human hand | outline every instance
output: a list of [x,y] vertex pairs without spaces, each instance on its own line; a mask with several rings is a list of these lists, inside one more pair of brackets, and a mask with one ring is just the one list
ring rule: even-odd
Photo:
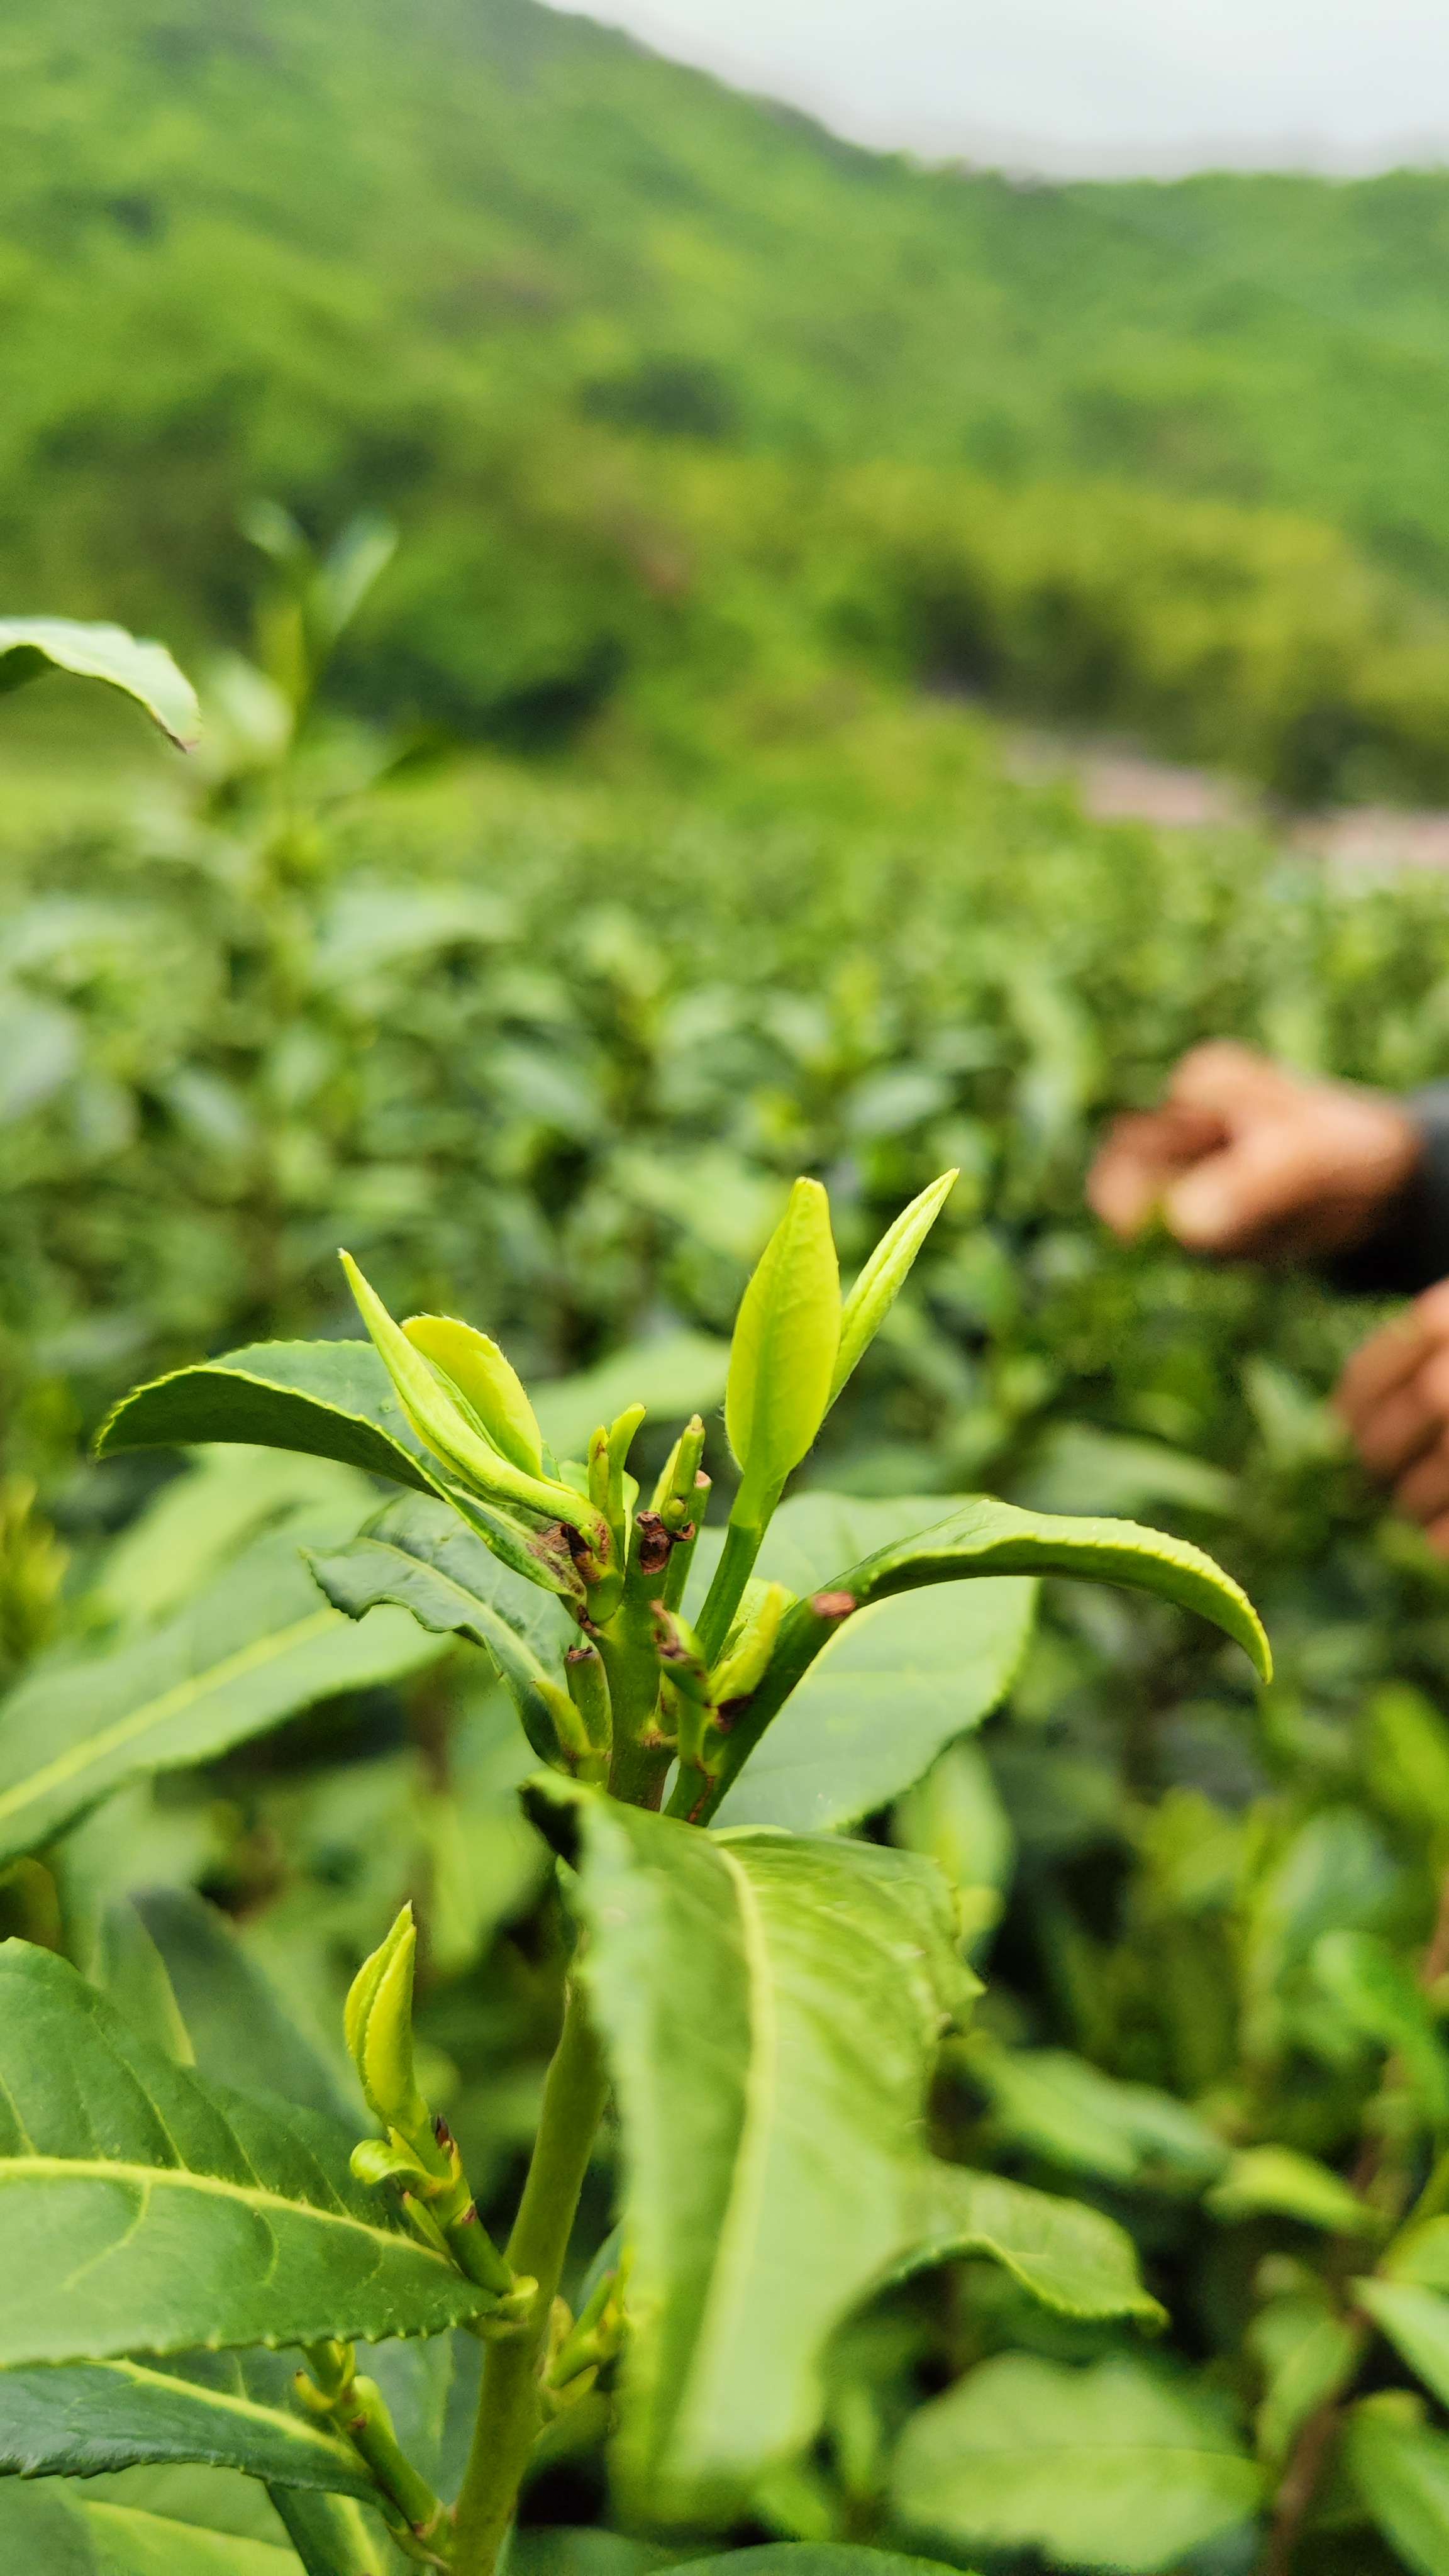
[[1381,1212],[1412,1175],[1422,1148],[1414,1122],[1395,1100],[1348,1084],[1305,1080],[1245,1046],[1218,1040],[1194,1049],[1180,1061],[1161,1107],[1115,1121],[1086,1182],[1089,1205],[1119,1236],[1130,1238],[1159,1210],[1173,1234],[1190,1249],[1223,1255],[1271,1258],[1315,1257],[1347,1249],[1370,1233]]
[[1405,1311],[1369,1338],[1348,1362],[1333,1401],[1349,1429],[1363,1464],[1376,1479],[1390,1485],[1398,1508],[1422,1525],[1435,1552],[1449,1558],[1449,1280],[1431,1287]]

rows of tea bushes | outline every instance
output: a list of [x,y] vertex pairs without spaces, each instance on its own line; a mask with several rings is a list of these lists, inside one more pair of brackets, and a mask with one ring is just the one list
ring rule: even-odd
[[[894,1774],[859,1831],[942,1864],[987,1996],[943,2050],[932,2119],[937,2152],[1100,2210],[1128,2231],[1168,2330],[1033,2296],[1030,2271],[967,2260],[908,2279],[856,2312],[830,2345],[816,2435],[694,2541],[856,2542],[984,2569],[1437,2570],[1449,2551],[1449,2311],[1436,2159],[1449,2118],[1441,1880],[1449,1848],[1449,1579],[1360,1484],[1322,1399],[1365,1316],[1312,1280],[1193,1265],[1160,1240],[1124,1251],[1083,1213],[1080,1178],[1097,1122],[1210,1032],[1249,1036],[1308,1066],[1407,1087],[1449,1056],[1449,896],[1435,884],[1337,885],[1259,841],[1088,827],[1063,798],[1006,784],[989,734],[956,710],[853,696],[732,711],[728,785],[652,786],[608,732],[573,770],[477,763],[373,786],[387,748],[340,730],[279,761],[279,700],[234,671],[202,769],[162,774],[104,824],[82,800],[12,804],[0,916],[0,1281],[8,1480],[0,1526],[0,1642],[13,1692],[0,1744],[4,1927],[66,1952],[141,2027],[223,2074],[265,2022],[265,2083],[346,2098],[340,1998],[405,1896],[419,1909],[418,2062],[489,2211],[513,2194],[557,2017],[565,1948],[544,1846],[514,1794],[532,1759],[477,1652],[415,1629],[369,1656],[360,1631],[236,1699],[210,1666],[216,1624],[308,1610],[298,1544],[337,1545],[380,1498],[354,1468],[245,1448],[83,1457],[104,1408],[136,1378],[270,1336],[355,1334],[335,1252],[345,1241],[391,1308],[464,1314],[503,1342],[562,1456],[637,1395],[652,1407],[634,1464],[648,1479],[697,1405],[720,1498],[733,1486],[718,1408],[739,1292],[800,1171],[826,1179],[846,1278],[907,1201],[948,1165],[962,1175],[912,1276],[801,1476],[851,1509],[993,1491],[1038,1511],[1130,1514],[1205,1545],[1254,1595],[1278,1658],[1261,1694],[1240,1652],[1179,1607],[1053,1578],[1003,1707],[898,1797]],[[608,2521],[609,2373],[536,2452],[524,2512],[532,2525]],[[925,1646],[899,1703],[935,1747],[993,1696]],[[191,2518],[281,2545],[274,2505],[215,2472]],[[570,2293],[609,2226],[616,2178],[607,2141],[587,2187]],[[128,2509],[182,2510],[154,2465],[93,2490]],[[387,2384],[410,2423],[447,2404],[401,2375]],[[462,2472],[451,2416],[434,2443],[442,2482]]]

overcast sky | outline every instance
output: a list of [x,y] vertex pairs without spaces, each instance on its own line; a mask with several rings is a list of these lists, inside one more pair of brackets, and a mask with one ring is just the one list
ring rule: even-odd
[[1358,170],[1449,156],[1449,0],[597,0],[587,13],[744,86],[798,103],[857,140],[944,157],[960,154],[1060,172],[1159,171],[1228,163]]

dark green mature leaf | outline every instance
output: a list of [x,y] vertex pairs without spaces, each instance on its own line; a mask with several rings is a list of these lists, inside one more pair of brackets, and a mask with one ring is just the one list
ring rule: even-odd
[[0,1860],[39,1847],[110,1791],[139,1774],[201,1762],[326,1696],[400,1678],[432,1661],[437,1651],[404,1613],[385,1609],[360,1628],[321,1601],[300,1553],[296,1532],[264,1536],[166,1623],[101,1655],[40,1665],[5,1702],[0,1722]]
[[[1030,1633],[1036,1602],[1036,1583],[1020,1577],[1001,1577],[876,1604],[839,1630],[775,1720],[719,1812],[725,1824],[773,1824],[804,1833],[847,1825],[888,1802],[922,1776],[948,1741],[984,1719],[1010,1685]],[[768,1529],[756,1571],[803,1596],[828,1586],[835,1568],[917,1533],[939,1509],[939,1497],[864,1501],[809,1491],[786,1502]],[[690,1600],[701,1595],[717,1560],[723,1532],[702,1533],[691,1578]]]
[[13,1941],[0,1946],[0,2220],[7,2249],[0,2327],[0,2364],[13,2365],[233,2346],[436,2332],[477,2312],[478,2294],[446,2261],[400,2230],[382,2199],[354,2183],[347,2165],[347,2133],[312,2115],[207,2084],[131,2033],[109,2004],[56,1956]]
[[200,713],[193,689],[164,647],[152,641],[137,639],[118,626],[45,617],[0,620],[0,696],[55,670],[105,683],[136,700],[179,748],[190,749],[200,737]]
[[0,2481],[0,2565],[34,2571],[34,2576],[298,2576],[298,2561],[292,2550],[89,2496],[69,2483]]
[[370,1342],[332,1341],[257,1344],[171,1374],[135,1390],[117,1405],[102,1427],[96,1445],[100,1456],[143,1447],[208,1442],[241,1442],[329,1457],[431,1494],[439,1483],[399,1404],[387,1370]]
[[1449,2562],[1449,2437],[1406,2416],[1392,2398],[1370,2399],[1351,2410],[1344,2445],[1344,2459],[1351,2479],[1378,2528],[1416,2576],[1441,2576]]
[[963,2010],[974,1985],[958,1959],[942,1879],[929,1863],[868,1845],[745,1831],[710,1836],[547,1779],[528,1790],[535,1818],[575,1862],[591,1939],[585,1971],[614,2068],[629,2167],[626,2223],[635,2254],[631,2307],[638,2325],[628,2373],[619,2463],[627,2486],[658,2516],[737,2502],[761,2463],[796,2452],[818,2420],[817,2356],[826,2334],[869,2287],[905,2267],[968,2250],[994,2254],[1060,2304],[1099,2314],[1148,2309],[1123,2238],[1107,2221],[931,2159],[920,2137],[926,2085],[942,2023]]
[[776,1715],[824,1647],[840,1633],[840,1600],[853,1600],[857,1614],[880,1600],[940,1583],[997,1575],[1068,1574],[1148,1590],[1210,1619],[1242,1645],[1261,1674],[1268,1675],[1272,1663],[1264,1633],[1247,1595],[1202,1552],[1183,1541],[1124,1522],[1058,1518],[1026,1512],[985,1496],[965,1503],[938,1524],[890,1544],[835,1575],[788,1612],[765,1680],[728,1741],[725,1772],[713,1794],[701,1800],[695,1783],[682,1782],[676,1801],[699,1821],[711,1814]]
[[389,1506],[362,1534],[341,1549],[313,1553],[309,1559],[315,1579],[334,1606],[356,1620],[382,1603],[406,1608],[423,1627],[437,1634],[458,1633],[489,1649],[531,1742],[546,1759],[554,1745],[553,1721],[540,1684],[566,1688],[562,1655],[578,1634],[554,1596],[511,1570],[441,1501],[409,1496]]
[[231,2468],[268,2482],[309,2487],[367,2498],[375,2491],[352,2448],[295,2408],[261,2402],[248,2389],[242,2364],[234,2354],[191,2356],[182,2370],[130,2359],[0,2370],[0,2473],[26,2476],[91,2475],[144,2463],[199,2462]]
[[348,2100],[325,2060],[289,2018],[271,1984],[242,1947],[224,1914],[187,1889],[145,1890],[130,1900],[164,1967],[198,2072],[205,2081],[243,2083],[244,2089],[267,2092],[342,2123],[360,2117],[361,2105]]
[[1142,2576],[1177,2566],[1184,2554],[1251,2516],[1261,2496],[1261,2473],[1238,2445],[1218,2404],[1187,2384],[1172,2383],[1136,2359],[1115,2356],[1084,2371],[1013,2353],[987,2362],[910,2419],[897,2454],[893,2491],[897,2511],[908,2527],[967,2545],[1040,2550],[1061,2566],[1109,2569]]
[[676,2549],[667,2545],[637,2540],[603,2530],[584,2527],[577,2529],[522,2529],[513,2533],[502,2562],[500,2576],[648,2576],[682,2564]]

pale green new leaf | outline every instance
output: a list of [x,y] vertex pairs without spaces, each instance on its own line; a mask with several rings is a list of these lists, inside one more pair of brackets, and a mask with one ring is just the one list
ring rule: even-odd
[[1344,2459],[1351,2479],[1376,2525],[1415,2576],[1442,2576],[1449,2565],[1449,2437],[1406,2417],[1392,2398],[1366,2400],[1350,2413],[1344,2444]]
[[299,1550],[300,1531],[264,1536],[166,1622],[99,1654],[41,1663],[0,1708],[0,1860],[42,1846],[104,1795],[141,1774],[202,1762],[328,1696],[403,1678],[436,1658],[437,1649],[403,1612],[384,1609],[359,1627],[322,1601]]
[[842,1308],[838,1351],[830,1389],[830,1404],[834,1403],[888,1314],[960,1173],[953,1167],[919,1194],[881,1239],[856,1280]]
[[908,2528],[966,2546],[1039,2551],[1062,2567],[1107,2569],[1140,2576],[1177,2567],[1185,2554],[1247,2519],[1261,2500],[1261,2473],[1240,2447],[1218,2404],[1191,2385],[1170,2381],[1134,2358],[1114,2357],[1081,2371],[1019,2353],[990,2360],[909,2420],[897,2456],[893,2488],[896,2510]]
[[1242,1645],[1262,1675],[1271,1673],[1271,1658],[1262,1626],[1244,1592],[1208,1556],[1185,1541],[1126,1522],[1064,1518],[1029,1513],[988,1496],[960,1503],[950,1515],[837,1571],[786,1615],[766,1679],[736,1723],[713,1799],[699,1802],[689,1784],[682,1784],[678,1798],[698,1820],[711,1814],[771,1723],[824,1647],[841,1632],[841,1600],[854,1602],[856,1614],[880,1601],[929,1586],[989,1576],[1057,1573],[1125,1585],[1157,1594],[1212,1621]]
[[1407,2229],[1396,2239],[1386,2254],[1382,2268],[1389,2277],[1449,2293],[1449,2216],[1439,2216]]
[[13,2480],[0,2482],[0,2565],[34,2571],[34,2576],[299,2576],[299,2562],[293,2550],[92,2497],[69,2483],[28,2484]]
[[480,2294],[443,2259],[403,2231],[383,2200],[351,2179],[347,2132],[313,2114],[208,2084],[129,2031],[109,2003],[55,1955],[13,1941],[0,1946],[0,2227],[7,2250],[0,2318],[0,2366],[267,2344],[436,2332],[477,2312]]
[[178,748],[191,749],[200,737],[200,714],[194,691],[166,649],[156,642],[136,638],[113,624],[87,624],[59,618],[0,619],[0,696],[52,670],[100,681],[137,701]]
[[407,1496],[389,1507],[358,1537],[340,1549],[313,1553],[308,1562],[327,1600],[351,1619],[361,1619],[382,1603],[403,1607],[429,1632],[464,1635],[489,1651],[515,1704],[531,1745],[547,1759],[555,1744],[549,1695],[566,1691],[563,1655],[578,1633],[553,1594],[515,1574],[442,1502]]
[[784,1213],[747,1285],[735,1322],[725,1403],[727,1435],[743,1476],[734,1516],[744,1525],[759,1526],[791,1471],[811,1447],[828,1406],[840,1337],[839,1273],[826,1194],[818,1181],[797,1180]]
[[248,2390],[244,2366],[235,2354],[191,2355],[181,2367],[123,2358],[77,2364],[0,2370],[0,2475],[94,2475],[142,2464],[188,2462],[227,2467],[268,2482],[370,2498],[376,2490],[351,2446],[291,2405],[264,2402]]
[[592,1933],[583,1968],[613,2067],[628,2164],[626,2223],[635,2258],[629,2302],[634,2325],[619,2445],[624,2487],[659,2517],[736,2505],[761,2465],[799,2451],[819,2418],[818,2352],[828,2332],[869,2287],[914,2262],[972,2249],[1067,2287],[1065,2304],[1092,2304],[1091,2263],[1098,2258],[1096,2313],[1148,2308],[1117,2229],[1088,2212],[1088,2236],[1053,2250],[1049,2202],[931,2159],[920,2135],[925,2092],[941,2026],[964,2009],[974,1984],[957,1959],[943,1882],[929,1863],[873,1846],[765,1832],[710,1834],[543,1779],[528,1791],[537,1821],[576,1862],[580,1902]]
[[1364,2278],[1352,2283],[1353,2297],[1441,2404],[1449,2404],[1449,2299],[1436,2290],[1405,2282]]
[[408,1340],[441,1370],[478,1419],[489,1439],[517,1466],[534,1477],[544,1472],[538,1421],[520,1378],[497,1344],[471,1326],[455,1318],[425,1314],[406,1319],[402,1328]]
[[[1029,1578],[1005,1577],[877,1604],[839,1630],[773,1723],[721,1810],[720,1822],[773,1824],[804,1833],[849,1825],[897,1796],[928,1770],[945,1744],[987,1716],[1009,1687],[1027,1643],[1035,1611],[1036,1586]],[[863,1500],[807,1491],[784,1502],[766,1532],[756,1571],[801,1596],[824,1588],[840,1563],[862,1558],[919,1531],[940,1508],[940,1497]],[[723,1532],[702,1532],[691,1573],[690,1604],[700,1598],[718,1560]]]

